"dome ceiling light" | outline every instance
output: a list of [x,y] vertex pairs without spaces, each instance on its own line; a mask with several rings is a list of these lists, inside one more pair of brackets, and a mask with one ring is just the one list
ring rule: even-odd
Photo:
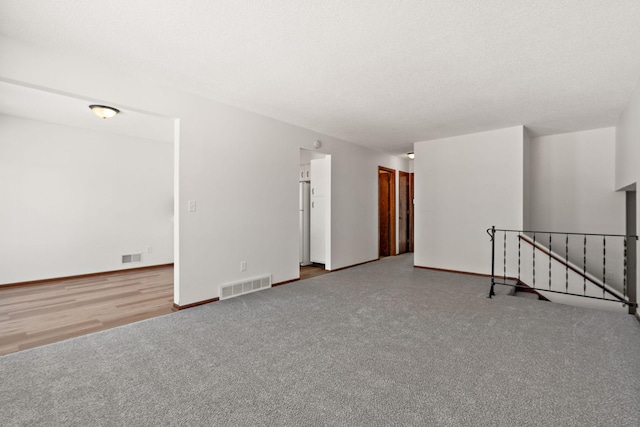
[[117,109],[112,107],[101,105],[90,105],[89,107],[93,112],[95,114],[102,119],[106,119],[115,117],[120,111]]

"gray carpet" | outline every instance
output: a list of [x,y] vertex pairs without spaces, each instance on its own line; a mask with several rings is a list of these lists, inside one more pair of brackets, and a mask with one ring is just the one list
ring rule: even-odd
[[412,268],[412,256],[403,255],[267,290],[63,342],[0,357],[0,423],[4,426],[211,426],[303,426],[310,425],[355,426],[421,425],[440,426],[638,426],[640,417],[640,324],[634,317],[513,297],[502,293],[489,301],[487,279]]

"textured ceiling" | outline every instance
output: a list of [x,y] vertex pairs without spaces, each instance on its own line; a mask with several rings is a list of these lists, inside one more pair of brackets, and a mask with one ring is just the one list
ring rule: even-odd
[[412,142],[524,124],[540,135],[613,126],[640,77],[640,0],[441,0],[419,1],[328,0],[316,1],[280,0],[113,0],[109,1],[69,0],[1,0],[0,5],[0,33],[25,42],[111,64],[178,87],[182,89],[379,150],[397,154],[411,150]]

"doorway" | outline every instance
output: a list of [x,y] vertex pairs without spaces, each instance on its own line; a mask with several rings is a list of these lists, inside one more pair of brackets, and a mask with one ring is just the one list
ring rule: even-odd
[[299,237],[299,249],[300,278],[312,277],[324,271],[331,271],[331,155],[304,149],[300,149],[299,166]]
[[379,166],[378,174],[379,228],[379,257],[391,256],[396,254],[396,231],[395,216],[396,218],[395,192],[396,170]]
[[408,172],[399,171],[398,202],[398,253],[400,254],[412,251],[411,238],[411,212],[410,208],[411,204],[410,175]]
[[[1,80],[0,97],[7,102],[3,111],[3,132],[13,136],[2,145],[12,155],[1,162],[11,162],[13,181],[0,186],[3,202],[19,207],[10,211],[0,230],[4,242],[12,251],[0,278],[1,287],[4,294],[0,299],[5,301],[9,291],[21,294],[23,303],[34,307],[33,316],[21,316],[21,322],[0,324],[0,336],[6,335],[7,326],[19,340],[12,341],[11,348],[28,348],[169,313],[179,302],[179,232],[178,185],[179,119],[117,105],[126,118],[104,121],[92,115],[87,97],[60,92],[55,89]],[[72,308],[59,304],[37,316],[39,301],[53,299],[75,301]],[[102,316],[114,320],[103,324],[97,319],[95,301],[120,301],[101,308]],[[52,118],[45,107],[65,113]],[[20,304],[11,303],[6,309],[20,311]],[[38,211],[55,213],[55,215],[39,215]],[[27,104],[35,106],[27,111],[22,107]],[[140,187],[144,187],[144,197],[140,197]],[[33,339],[38,334],[47,339]],[[72,280],[74,287],[66,286]]]

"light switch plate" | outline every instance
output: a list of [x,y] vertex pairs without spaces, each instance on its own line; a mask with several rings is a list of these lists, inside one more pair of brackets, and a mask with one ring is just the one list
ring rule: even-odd
[[188,212],[196,212],[196,202],[195,200],[192,200],[188,201]]

